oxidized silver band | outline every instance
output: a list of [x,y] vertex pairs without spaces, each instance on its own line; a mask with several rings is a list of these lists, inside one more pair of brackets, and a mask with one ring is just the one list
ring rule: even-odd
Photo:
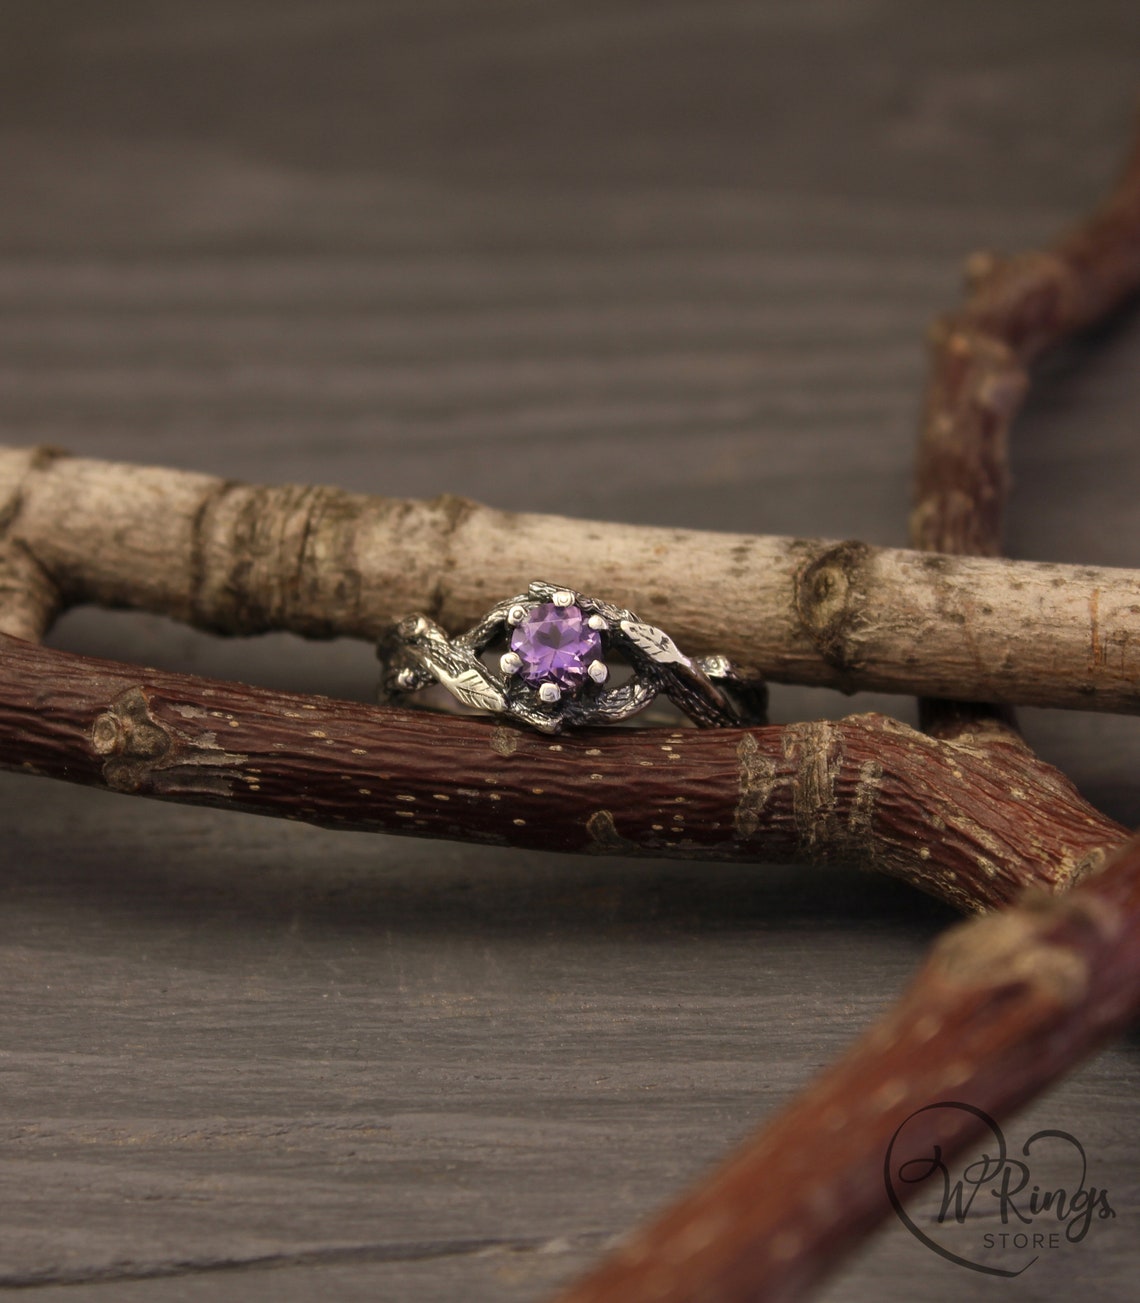
[[[468,632],[453,639],[425,615],[410,615],[398,623],[378,642],[377,653],[383,665],[381,697],[389,701],[438,683],[468,707],[516,718],[546,733],[558,733],[563,727],[615,723],[638,713],[661,692],[701,727],[764,723],[767,693],[762,680],[739,673],[725,656],[687,657],[664,631],[641,621],[632,612],[552,583],[532,582],[527,593],[499,603]],[[611,660],[626,664],[629,675],[621,683],[611,682]]]

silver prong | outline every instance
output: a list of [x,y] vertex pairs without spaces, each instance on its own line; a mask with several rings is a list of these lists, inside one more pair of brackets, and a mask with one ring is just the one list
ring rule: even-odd
[[596,631],[603,631],[608,628],[608,624],[604,617],[598,614],[591,615],[587,622],[590,628]]
[[553,594],[552,599],[554,605],[558,607],[566,607],[574,603],[574,593],[568,590],[559,590]]
[[398,632],[400,636],[406,639],[418,637],[424,633],[428,624],[422,615],[411,615],[403,619],[398,626]]
[[514,651],[508,651],[501,656],[500,661],[500,669],[506,675],[513,675],[517,673],[521,667],[522,663],[521,659]]
[[520,604],[511,607],[507,615],[507,623],[513,626],[518,625],[525,617],[528,609]]
[[562,692],[558,685],[551,682],[541,684],[538,693],[540,699],[547,704],[554,704],[558,702],[562,696]]
[[409,690],[413,688],[415,684],[416,678],[414,671],[409,668],[404,668],[397,673],[396,680],[397,686],[403,690]]
[[588,673],[591,679],[599,685],[605,683],[609,675],[609,671],[607,666],[604,661],[597,659],[590,663],[588,669]]

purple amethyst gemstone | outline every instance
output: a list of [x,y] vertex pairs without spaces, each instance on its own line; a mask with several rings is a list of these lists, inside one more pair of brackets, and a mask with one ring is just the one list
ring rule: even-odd
[[566,691],[577,689],[586,681],[590,664],[601,656],[601,641],[599,632],[589,627],[578,605],[562,607],[549,603],[534,606],[512,632],[510,647],[521,659],[520,677],[533,685],[551,681]]

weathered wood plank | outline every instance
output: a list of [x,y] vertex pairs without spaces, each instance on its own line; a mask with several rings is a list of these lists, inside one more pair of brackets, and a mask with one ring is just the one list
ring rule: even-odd
[[[253,481],[322,482],[416,497],[457,490],[507,509],[903,544],[925,321],[951,298],[956,263],[973,245],[1041,242],[1100,193],[1117,164],[1135,99],[1135,15],[1111,0],[1013,5],[570,3],[165,3],[116,11],[11,0],[0,11],[0,423],[4,443],[53,442],[92,456],[175,465]],[[146,803],[0,774],[0,1210],[0,1270],[14,1276],[362,1247],[362,1259],[41,1290],[48,1300],[244,1298],[532,1299],[591,1255],[557,1240],[624,1229],[801,1084],[891,997],[947,914],[889,883],[797,872],[592,861],[384,841]],[[1139,324],[1135,318],[1055,359],[1015,434],[1011,551],[1040,559],[1135,567]],[[1095,1061],[1023,1120],[1078,1133],[1121,1210],[1111,1228],[1002,1288],[1008,1299],[1125,1298],[1136,1267],[1136,1038]],[[375,669],[365,647],[218,643],[152,618],[74,612],[56,634],[60,645],[149,664],[366,698]],[[1026,712],[1029,739],[1113,817],[1140,823],[1140,742],[1133,721]],[[976,1283],[890,1227],[827,1297],[958,1299]],[[383,1246],[447,1245],[484,1237],[552,1245],[553,1252],[446,1253],[387,1263]],[[831,693],[777,689],[778,720],[847,712],[851,704]]]

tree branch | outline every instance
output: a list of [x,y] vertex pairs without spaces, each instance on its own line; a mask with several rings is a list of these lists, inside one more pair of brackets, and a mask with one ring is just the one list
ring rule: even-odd
[[25,487],[32,473],[51,459],[52,454],[40,449],[9,450],[0,448],[0,633],[37,641],[45,635],[63,605],[63,598],[57,585],[13,526],[23,508]]
[[897,876],[966,910],[1004,903],[1031,881],[1059,891],[1097,867],[1124,831],[1085,803],[1065,777],[1012,738],[992,747],[935,741],[883,715],[758,729],[625,729],[584,731],[556,739],[492,721],[304,696],[97,660],[0,637],[5,672],[0,682],[0,765],[124,792],[297,819],[325,826],[571,851],[750,861],[856,864]]
[[392,620],[419,609],[454,631],[473,624],[494,602],[543,577],[603,596],[661,624],[688,653],[722,652],[776,681],[978,700],[1134,712],[1140,710],[1140,641],[1133,636],[1140,604],[1140,571],[926,555],[859,544],[650,528],[501,512],[448,496],[425,503],[378,498],[318,487],[253,487],[198,474],[0,448],[0,502],[12,504],[0,521],[0,541],[40,577],[44,595],[30,617],[17,605],[0,606],[0,630],[31,637],[60,603],[142,608],[229,635],[285,629],[310,637],[351,636],[374,640]]
[[[961,1099],[999,1118],[1033,1097],[1140,1014],[1140,837],[1128,843],[1105,870],[1062,898],[1038,897],[1023,906],[961,925],[941,937],[903,999],[802,1095],[692,1192],[627,1241],[601,1268],[558,1297],[558,1303],[688,1303],[698,1299],[755,1303],[800,1296],[891,1211],[884,1186],[884,1159],[894,1132],[918,1110],[938,1100]],[[926,1125],[926,1137],[948,1160],[978,1138],[980,1128],[942,1109]]]
[[1005,258],[978,252],[966,261],[968,296],[962,307],[941,317],[931,328],[931,358],[916,472],[915,506],[910,521],[911,542],[920,550],[963,555],[997,556],[1002,550],[1004,508],[1008,492],[1008,432],[1028,390],[1030,364],[1047,349],[1104,318],[1140,291],[1140,134],[1116,188],[1098,210],[1049,249]]
[[[1042,898],[951,932],[938,944],[908,995],[836,1065],[705,1181],[632,1238],[626,1247],[558,1299],[559,1303],[687,1303],[701,1297],[724,1303],[755,1303],[798,1296],[826,1273],[889,1212],[882,1170],[894,1130],[915,1112],[949,1095],[999,1117],[1037,1094],[1140,1012],[1140,839],[1135,839],[1100,877],[1046,904]],[[1107,204],[1051,250],[1002,261],[983,255],[970,261],[973,291],[964,308],[936,324],[911,528],[915,547],[947,553],[992,554],[999,551],[1007,481],[1007,433],[1026,391],[1028,365],[1044,348],[1098,319],[1140,288],[1140,138],[1123,177]],[[947,744],[971,742],[983,755],[1012,744],[1017,732],[977,693],[965,693],[966,702],[921,701],[924,728]],[[929,1125],[929,1140],[949,1159],[977,1137],[960,1112],[956,1127]],[[1102,654],[1095,630],[1088,644],[1092,658]],[[1098,623],[1095,596],[1089,611],[1094,631]]]
[[[911,543],[920,550],[974,556],[998,556],[1002,551],[1004,512],[1009,487],[1008,434],[1028,390],[1030,364],[1045,350],[1108,315],[1140,290],[1140,133],[1119,183],[1102,206],[1050,249],[1001,258],[991,253],[975,253],[965,262],[968,296],[962,307],[937,319],[930,331],[930,368],[919,440],[915,480],[915,507],[910,518]],[[963,701],[946,700],[946,694],[924,694],[919,703],[921,727],[932,735],[951,738],[983,718],[1016,727],[1012,711],[994,708],[995,698],[967,692]],[[1099,634],[1098,594],[1092,593],[1089,608],[1089,658],[1096,659],[1108,651]]]

